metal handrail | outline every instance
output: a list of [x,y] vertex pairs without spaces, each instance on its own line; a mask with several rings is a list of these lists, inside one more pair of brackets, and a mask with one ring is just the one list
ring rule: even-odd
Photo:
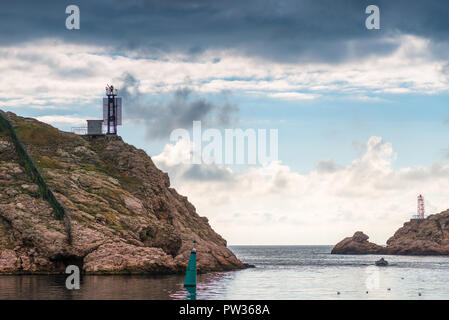
[[87,132],[88,128],[86,127],[72,127],[71,130],[71,132],[79,135],[86,135],[88,131]]
[[[86,127],[71,127],[71,132],[80,135],[88,135],[88,128]],[[107,129],[104,127],[102,127],[102,133],[103,135],[107,133]]]

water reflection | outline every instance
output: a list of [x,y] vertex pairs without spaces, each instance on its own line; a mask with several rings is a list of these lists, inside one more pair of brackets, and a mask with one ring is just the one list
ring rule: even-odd
[[81,277],[80,286],[80,290],[70,290],[66,289],[65,284],[66,276],[62,275],[17,275],[11,276],[3,274],[0,278],[0,299],[24,299],[28,300],[41,299],[62,299],[66,300],[77,299],[83,299],[87,300],[96,299],[136,299],[140,300],[149,299],[153,300],[171,299],[171,294],[179,290],[183,282],[183,276],[179,275],[165,276],[99,276],[87,275]]
[[154,276],[123,275],[111,276],[84,275],[80,278],[80,290],[67,290],[65,286],[66,275],[0,275],[0,300],[11,299],[33,300],[38,299],[88,300],[97,299],[103,300],[116,299],[124,300],[128,299],[143,300],[162,300],[171,299],[196,300],[198,297],[203,299],[213,292],[213,288],[223,279],[232,272],[228,273],[214,273],[198,275],[198,283],[197,287],[183,287],[184,275]]
[[367,268],[371,267],[380,257],[375,255],[359,256],[342,256],[329,254],[331,247],[295,247],[233,247],[233,250],[241,260],[256,265],[257,268],[238,271],[203,274],[198,275],[196,291],[183,287],[184,275],[160,276],[82,276],[79,290],[67,290],[65,286],[66,275],[52,276],[35,275],[31,276],[0,276],[0,299],[135,299],[139,300],[152,299],[156,300],[167,299],[240,299],[244,300],[249,299],[449,299],[449,291],[446,286],[449,281],[449,257],[423,257],[389,256],[390,267],[378,269],[379,285],[366,294]]

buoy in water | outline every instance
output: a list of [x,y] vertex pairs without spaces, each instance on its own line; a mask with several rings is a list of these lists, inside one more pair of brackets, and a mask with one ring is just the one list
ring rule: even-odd
[[196,242],[197,241],[193,240],[194,246],[191,251],[189,258],[187,269],[184,282],[184,287],[196,287],[196,250],[195,246]]

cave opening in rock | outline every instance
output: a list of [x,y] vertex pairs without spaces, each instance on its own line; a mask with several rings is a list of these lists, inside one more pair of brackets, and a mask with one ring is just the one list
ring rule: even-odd
[[79,267],[80,271],[83,271],[84,257],[81,257],[73,255],[69,255],[67,256],[59,256],[51,260],[54,262],[56,270],[57,269],[64,269],[64,271],[66,267],[70,265],[75,265]]

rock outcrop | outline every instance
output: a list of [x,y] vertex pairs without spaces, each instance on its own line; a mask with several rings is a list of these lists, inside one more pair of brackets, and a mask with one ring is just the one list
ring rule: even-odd
[[395,233],[391,238],[389,238],[385,247],[379,246],[367,241],[368,236],[360,232],[356,232],[353,237],[346,238],[333,247],[332,253],[337,254],[374,254],[407,255],[449,255],[449,210],[437,214],[433,214],[422,220],[413,219],[406,223],[399,229]]
[[377,254],[383,251],[383,247],[368,241],[369,237],[361,231],[357,231],[352,237],[348,237],[344,239],[334,246],[331,253],[336,254],[358,254],[362,253],[369,254]]
[[[52,206],[41,197],[39,186],[33,181],[21,163],[13,142],[5,130],[0,130],[0,273],[63,273],[67,264],[78,264],[85,273],[151,273],[155,274],[183,272],[186,267],[193,240],[197,240],[198,262],[199,272],[230,270],[245,267],[226,246],[226,241],[211,228],[207,218],[198,216],[193,205],[171,187],[168,175],[159,170],[145,152],[125,143],[117,136],[100,136],[88,139],[71,133],[64,132],[31,118],[23,118],[11,113],[6,113],[22,143],[38,167],[43,178],[55,196],[67,210],[65,220],[56,219]],[[67,229],[67,219],[71,225]]]

